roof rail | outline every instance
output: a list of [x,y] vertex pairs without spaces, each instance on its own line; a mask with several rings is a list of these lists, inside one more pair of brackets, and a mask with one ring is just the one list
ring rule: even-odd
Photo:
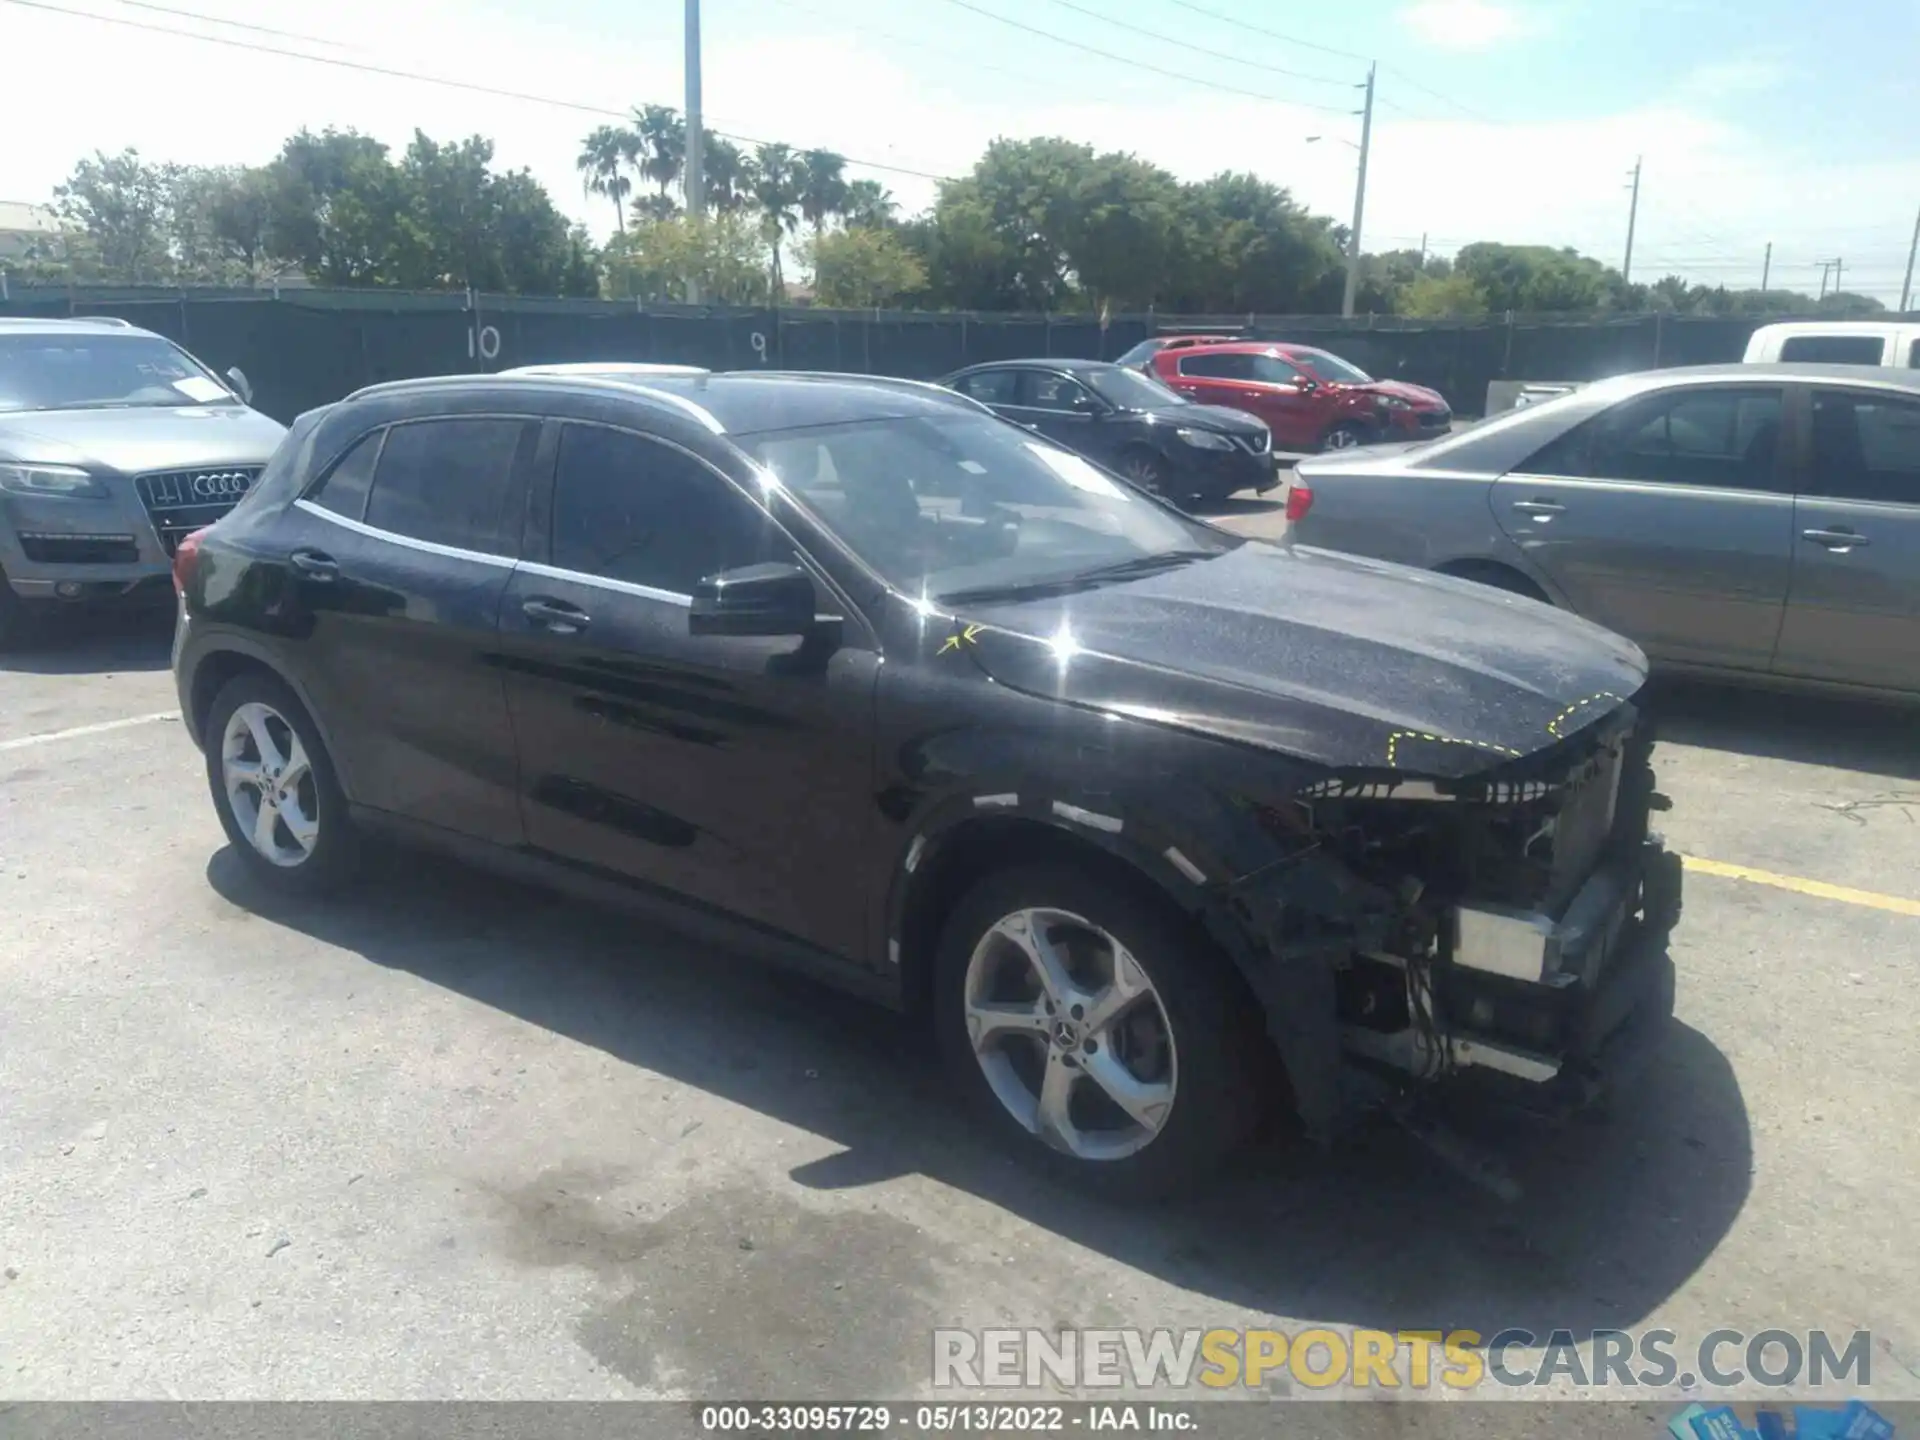
[[810,378],[854,382],[910,390],[991,414],[991,407],[971,396],[935,382],[896,377],[864,374],[855,372],[788,370],[755,370],[729,372],[746,376]]
[[698,376],[713,373],[705,367],[672,363],[612,361],[537,364],[511,367],[493,373],[504,376],[639,375],[670,376]]
[[71,322],[105,325],[117,328],[133,329],[138,328],[130,321],[121,317],[102,314],[96,315],[83,315],[75,314],[64,318]]

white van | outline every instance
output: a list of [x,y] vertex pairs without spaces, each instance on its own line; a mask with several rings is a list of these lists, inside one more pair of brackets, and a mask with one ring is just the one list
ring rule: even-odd
[[1758,328],[1751,337],[1743,359],[1748,363],[1794,362],[1920,368],[1920,323],[1865,321],[1811,321],[1770,324]]

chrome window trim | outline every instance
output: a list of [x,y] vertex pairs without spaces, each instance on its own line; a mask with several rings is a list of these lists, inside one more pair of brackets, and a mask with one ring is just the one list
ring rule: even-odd
[[692,596],[631,582],[586,573],[538,562],[523,561],[517,566],[520,571],[533,575],[683,607],[691,607]]
[[511,571],[519,562],[511,557],[473,551],[424,540],[379,528],[327,509],[317,502],[301,497],[294,502],[294,507],[357,534],[435,556],[478,563]]

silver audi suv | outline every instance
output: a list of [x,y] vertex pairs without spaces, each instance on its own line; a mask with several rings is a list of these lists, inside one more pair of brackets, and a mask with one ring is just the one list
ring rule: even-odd
[[23,637],[46,609],[61,605],[128,601],[169,591],[171,558],[181,538],[221,517],[247,492],[285,433],[282,425],[250,408],[251,388],[237,369],[221,377],[169,340],[116,319],[0,319],[0,648]]

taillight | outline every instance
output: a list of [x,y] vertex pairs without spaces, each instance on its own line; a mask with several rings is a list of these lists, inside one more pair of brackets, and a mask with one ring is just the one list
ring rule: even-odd
[[1288,522],[1297,522],[1306,516],[1313,503],[1313,493],[1310,486],[1296,479],[1291,481],[1286,495],[1285,516]]
[[203,529],[190,533],[181,539],[173,557],[172,572],[176,592],[183,595],[197,568],[201,538],[207,532]]

